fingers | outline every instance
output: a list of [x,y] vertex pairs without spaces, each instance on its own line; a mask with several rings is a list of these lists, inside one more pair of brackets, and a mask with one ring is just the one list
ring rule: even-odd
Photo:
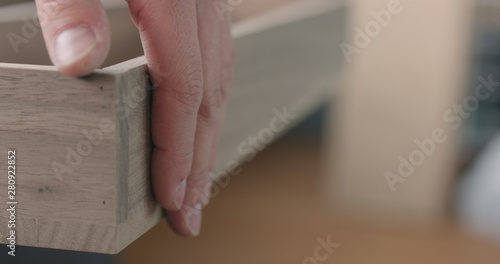
[[203,71],[203,97],[197,118],[197,125],[195,137],[193,162],[191,172],[188,178],[184,203],[180,211],[167,213],[168,221],[181,233],[187,235],[196,235],[199,233],[201,221],[201,210],[202,206],[207,204],[210,196],[211,182],[209,176],[209,172],[212,166],[212,151],[214,143],[214,136],[218,127],[222,105],[221,74],[221,44],[220,39],[221,23],[211,1],[202,0],[197,2],[198,34],[201,52]]
[[[154,147],[152,162],[152,181],[156,198],[167,211],[167,219],[174,230],[181,235],[194,236],[200,232],[202,214],[201,209],[208,201],[210,186],[209,172],[213,169],[216,144],[222,121],[229,82],[232,64],[225,54],[221,43],[222,39],[228,43],[224,49],[232,50],[229,32],[229,22],[220,19],[213,5],[213,1],[177,0],[128,0],[132,18],[139,29],[154,86],[152,109],[152,132]],[[222,30],[228,31],[222,35]]]
[[104,10],[99,0],[36,0],[37,8],[48,52],[53,63],[62,73],[70,75],[81,76],[88,74],[101,65],[107,55],[110,44],[110,35],[109,24]]
[[196,4],[194,0],[173,1],[157,0],[128,0],[131,14],[139,29],[150,71],[155,86],[152,105],[152,135],[154,146],[152,161],[152,183],[156,198],[166,210],[177,210],[181,208],[186,190],[186,180],[190,173],[194,154],[194,145],[198,111],[203,95],[203,72],[201,54],[197,35],[196,10]]

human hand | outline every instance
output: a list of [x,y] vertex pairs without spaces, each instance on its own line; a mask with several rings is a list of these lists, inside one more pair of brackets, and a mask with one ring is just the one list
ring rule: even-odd
[[[153,188],[156,198],[166,211],[168,221],[173,229],[178,233],[185,236],[196,236],[199,232],[201,224],[201,208],[207,204],[210,196],[211,180],[208,175],[214,168],[218,140],[223,123],[234,62],[234,50],[230,33],[230,20],[228,12],[221,18],[214,5],[224,0],[127,0],[132,18],[140,33],[151,76],[155,86],[152,105],[152,135],[154,146],[151,168]],[[40,20],[49,54],[54,64],[62,73],[77,76],[85,76],[101,65],[107,55],[110,44],[110,31],[107,17],[99,0],[36,0]]]

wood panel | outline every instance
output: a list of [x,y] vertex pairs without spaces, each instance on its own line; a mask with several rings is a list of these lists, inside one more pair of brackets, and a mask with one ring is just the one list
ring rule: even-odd
[[[99,145],[88,145],[84,132],[100,129],[101,121],[106,120],[112,124],[115,116],[111,109],[111,103],[116,97],[117,86],[115,75],[94,73],[91,77],[79,79],[61,75],[51,67],[0,64],[0,108],[2,112],[0,119],[0,147],[2,154],[0,169],[5,176],[0,184],[1,188],[0,199],[4,204],[4,209],[0,215],[0,231],[2,242],[6,241],[8,231],[6,206],[7,198],[7,150],[16,150],[16,199],[18,203],[16,212],[18,241],[18,245],[39,246],[64,249],[77,249],[100,252],[111,252],[116,250],[116,245],[110,242],[115,233],[117,196],[116,159],[116,132],[103,133]],[[72,171],[59,175],[54,172],[54,161]],[[84,155],[73,156],[66,162],[69,153],[78,153],[79,148]],[[99,243],[104,248],[96,248]],[[101,235],[104,244],[100,243]]]

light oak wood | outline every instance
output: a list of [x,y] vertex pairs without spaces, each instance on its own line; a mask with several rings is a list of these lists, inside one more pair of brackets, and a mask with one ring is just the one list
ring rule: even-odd
[[[162,219],[162,211],[152,195],[149,177],[149,166],[151,149],[149,115],[150,90],[146,62],[143,56],[102,70],[86,78],[76,78],[60,75],[54,67],[13,64],[0,64],[0,108],[2,112],[0,119],[0,152],[4,158],[0,159],[0,171],[7,172],[6,154],[9,149],[16,149],[17,171],[17,245],[73,250],[112,254],[119,252]],[[235,76],[234,88],[230,97],[226,124],[223,130],[217,158],[216,173],[219,177],[226,177],[228,164],[238,164],[248,159],[247,153],[238,152],[239,145],[251,135],[257,136],[262,130],[268,128],[277,111],[285,110],[296,116],[283,130],[276,132],[266,144],[277,138],[321,105],[329,101],[335,82],[335,73],[340,70],[341,52],[337,47],[342,40],[345,10],[339,2],[328,0],[314,0],[273,15],[277,21],[261,23],[263,19],[270,20],[267,15],[235,25],[233,30],[239,55]],[[62,175],[57,176],[53,169],[54,161],[67,166],[66,157],[72,151],[84,150],[87,139],[84,131],[95,131],[103,135],[102,141],[92,146],[92,152],[82,156],[81,162]],[[7,215],[3,209],[0,215],[0,241],[6,241],[7,230]],[[0,201],[7,201],[7,180],[0,183]]]

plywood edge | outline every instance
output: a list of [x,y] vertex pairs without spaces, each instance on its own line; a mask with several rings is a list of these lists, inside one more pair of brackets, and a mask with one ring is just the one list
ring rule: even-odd
[[150,167],[152,146],[150,130],[150,111],[152,90],[150,86],[149,76],[142,57],[129,62],[128,70],[119,75],[118,82],[118,90],[119,98],[117,116],[118,131],[117,142],[117,171],[118,181],[117,190],[118,194],[116,247],[117,253],[126,247],[158,223],[163,217],[163,210],[154,197],[150,182]]
[[106,72],[118,74],[127,74],[128,71],[138,68],[142,67],[146,67],[147,69],[147,61],[145,56],[139,56],[141,57],[134,58],[115,65],[110,66],[103,69],[104,72]]
[[[0,70],[4,69],[8,69],[24,71],[41,71],[46,72],[59,73],[58,69],[54,66],[44,65],[29,64],[7,63],[0,63]],[[140,57],[123,63],[117,64],[118,68],[111,67],[103,69],[97,69],[91,74],[87,76],[80,78],[85,78],[90,77],[93,75],[110,75],[117,76],[127,71],[125,68],[119,68],[119,66],[123,64],[126,65],[130,65],[135,62],[140,60],[143,57]],[[143,65],[135,63],[137,67]],[[60,73],[60,76],[66,76],[64,75]],[[76,78],[78,77],[73,77]]]

